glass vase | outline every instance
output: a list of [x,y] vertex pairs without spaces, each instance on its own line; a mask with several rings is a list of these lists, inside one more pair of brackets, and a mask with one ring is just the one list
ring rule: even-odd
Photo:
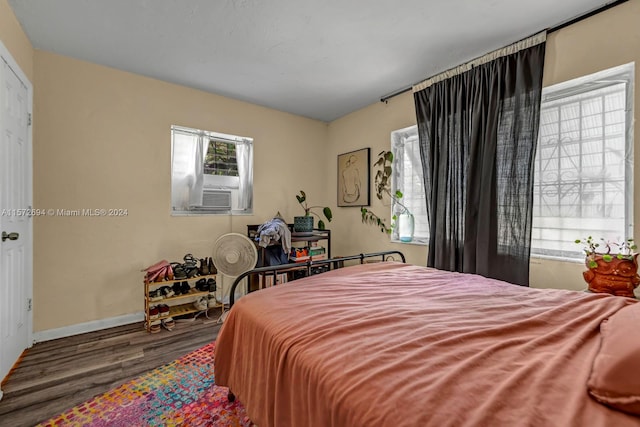
[[398,237],[401,242],[410,242],[413,240],[415,223],[414,216],[410,213],[406,212],[399,215],[397,223],[398,225]]

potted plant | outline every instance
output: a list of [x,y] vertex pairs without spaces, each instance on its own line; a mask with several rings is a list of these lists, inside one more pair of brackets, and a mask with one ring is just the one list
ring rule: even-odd
[[634,298],[634,290],[640,283],[640,277],[637,273],[638,267],[636,246],[632,238],[617,242],[612,242],[601,238],[602,246],[594,240],[591,235],[586,238],[578,239],[574,242],[584,245],[585,259],[585,265],[589,269],[582,274],[588,284],[590,292],[605,293]]
[[384,150],[378,154],[378,159],[373,166],[378,168],[374,177],[374,184],[377,198],[382,201],[385,195],[389,197],[393,204],[394,212],[391,225],[387,226],[384,220],[365,207],[361,207],[361,212],[362,222],[379,227],[381,232],[391,234],[392,230],[397,227],[400,241],[409,242],[413,240],[414,226],[414,218],[410,211],[401,201],[403,193],[397,189],[393,194],[391,191],[392,168],[394,156],[392,152]]
[[309,206],[306,200],[306,193],[302,190],[300,190],[299,194],[295,195],[298,202],[304,210],[305,214],[304,216],[294,216],[294,231],[299,232],[309,232],[313,231],[314,225],[314,219],[313,214],[319,218],[318,225],[318,229],[323,230],[325,229],[325,224],[321,216],[311,209],[322,208],[322,212],[327,221],[331,223],[332,217],[332,212],[329,207],[313,206]]

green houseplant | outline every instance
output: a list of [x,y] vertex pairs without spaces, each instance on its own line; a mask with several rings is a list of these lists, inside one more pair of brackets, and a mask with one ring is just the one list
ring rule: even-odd
[[384,233],[391,234],[394,228],[399,227],[399,237],[401,241],[409,242],[413,239],[414,219],[410,211],[401,201],[403,197],[403,193],[398,190],[391,192],[391,183],[393,171],[392,167],[394,157],[392,152],[384,150],[378,154],[378,159],[373,165],[377,170],[374,176],[374,185],[377,199],[382,200],[386,195],[391,200],[396,211],[393,215],[391,225],[387,226],[386,222],[372,211],[365,207],[361,207],[361,214],[362,222],[379,227],[380,231]]
[[636,251],[637,247],[632,238],[616,242],[600,239],[602,246],[591,236],[581,239],[576,239],[575,243],[582,244],[585,255],[585,264],[588,270],[583,273],[583,277],[588,284],[590,292],[607,293],[634,298],[634,290],[640,283],[640,277],[637,273],[638,267],[637,259],[638,255]]
[[296,195],[296,199],[303,209],[306,215],[302,216],[298,216],[294,217],[294,231],[299,232],[309,232],[313,231],[314,225],[314,219],[313,214],[319,218],[318,225],[318,229],[323,230],[325,229],[325,224],[321,216],[312,210],[315,209],[321,209],[324,216],[330,223],[332,219],[332,212],[329,207],[313,206],[309,205],[306,198],[306,193],[302,190],[300,190],[299,194]]

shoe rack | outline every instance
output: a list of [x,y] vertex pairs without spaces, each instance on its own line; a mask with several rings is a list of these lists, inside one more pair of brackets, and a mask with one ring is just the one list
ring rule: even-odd
[[[148,281],[146,275],[144,279],[145,311],[145,329],[149,332],[158,332],[163,328],[171,330],[172,327],[166,327],[167,320],[172,319],[176,317],[195,313],[196,317],[201,314],[207,315],[208,309],[222,306],[216,301],[216,306],[209,306],[205,309],[199,309],[194,306],[194,302],[203,297],[208,297],[210,291],[201,291],[195,288],[195,283],[201,279],[216,279],[216,274],[209,275],[199,275],[194,277],[174,280]],[[188,292],[168,297],[164,296],[161,298],[152,294],[164,286],[172,288],[175,283],[181,284],[186,281],[190,288]],[[158,314],[158,317],[152,318],[150,311],[152,307],[161,305],[163,304],[169,306],[169,310],[168,314]]]

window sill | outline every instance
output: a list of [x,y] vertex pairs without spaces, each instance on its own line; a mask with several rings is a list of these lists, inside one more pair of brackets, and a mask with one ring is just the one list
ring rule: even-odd
[[169,216],[176,217],[190,217],[213,216],[227,216],[234,215],[232,216],[247,215],[253,215],[253,213],[249,211],[196,211],[171,211]]
[[584,258],[581,259],[557,256],[538,254],[531,254],[530,259],[531,257],[531,260],[535,259],[540,260],[547,260],[561,262],[572,263],[576,263],[583,264],[584,262]]
[[398,240],[400,239],[395,239],[391,238],[390,242],[394,243],[403,244],[413,245],[424,246],[428,246],[428,239],[421,238],[412,240],[411,242],[406,242]]

